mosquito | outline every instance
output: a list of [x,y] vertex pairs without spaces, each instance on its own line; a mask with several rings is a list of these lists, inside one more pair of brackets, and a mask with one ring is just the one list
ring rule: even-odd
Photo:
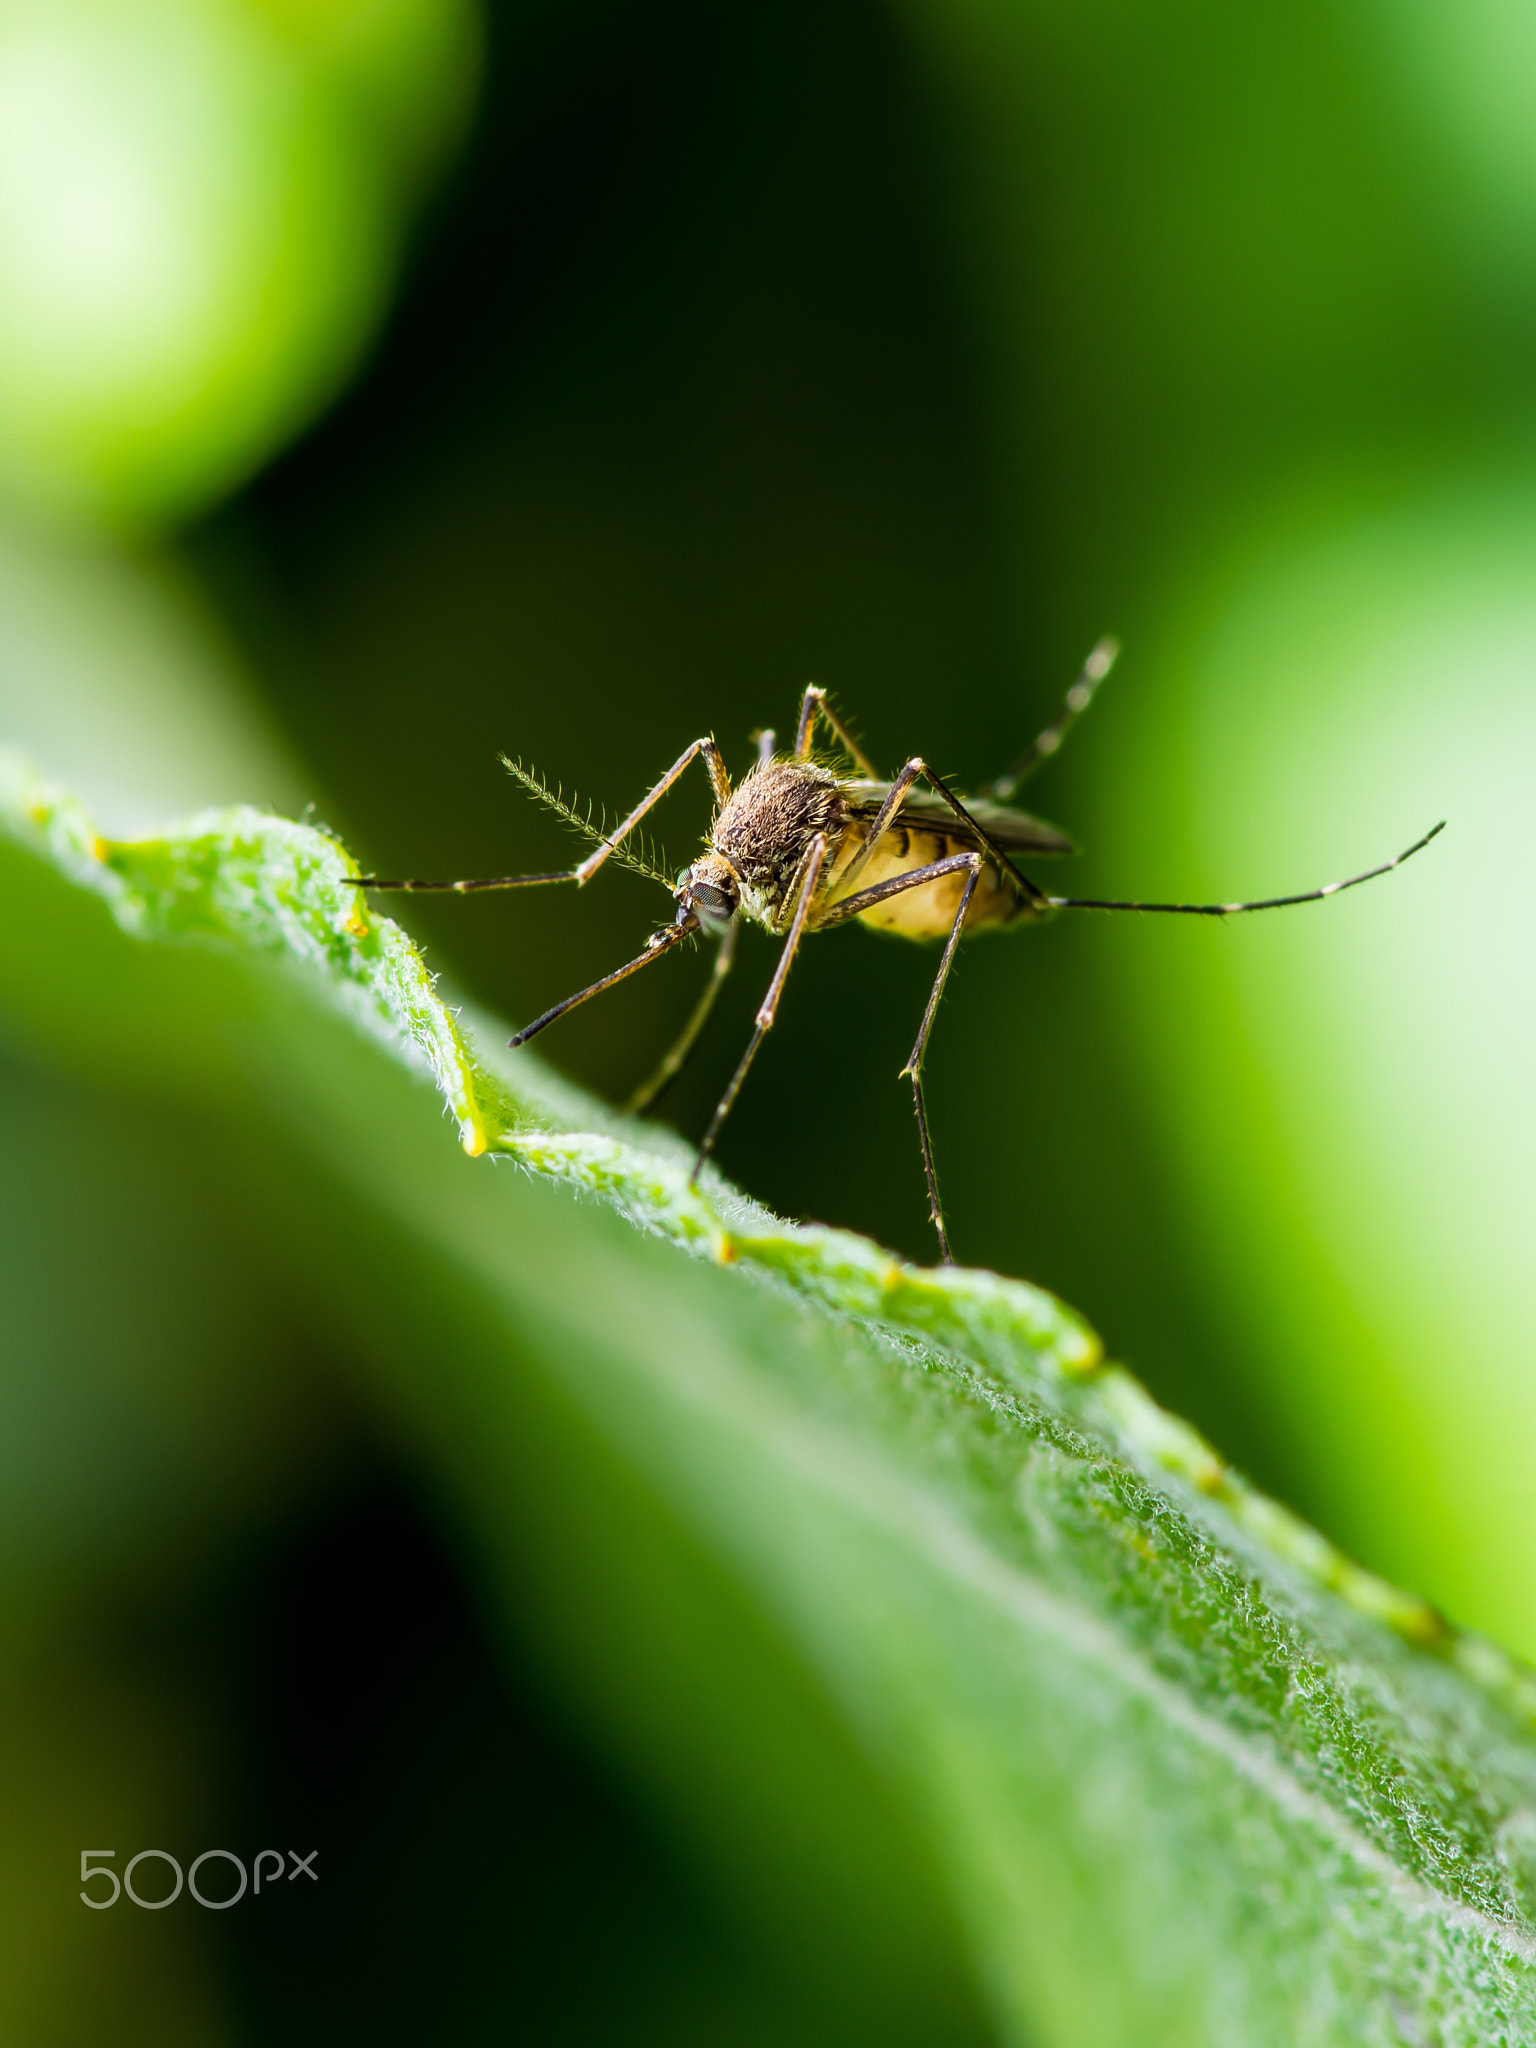
[[[972,796],[961,797],[920,755],[909,758],[894,778],[880,777],[819,686],[804,690],[792,749],[781,754],[772,729],[757,735],[757,761],[734,789],[714,737],[695,739],[613,832],[604,834],[519,763],[504,763],[527,788],[600,842],[576,867],[549,873],[446,882],[360,878],[353,886],[373,891],[476,892],[566,883],[585,886],[611,858],[637,869],[671,891],[676,913],[634,959],[556,1004],[510,1038],[512,1049],[525,1045],[563,1016],[704,933],[720,940],[712,976],[677,1041],[625,1107],[636,1114],[651,1107],[683,1067],[734,964],[742,922],[755,923],[784,942],[751,1037],[698,1145],[692,1178],[697,1181],[777,1013],[790,971],[805,935],[856,922],[918,940],[943,941],[943,950],[912,1051],[900,1077],[911,1080],[929,1213],[945,1263],[953,1258],[939,1191],[923,1085],[923,1065],[938,1008],[963,931],[1040,920],[1062,909],[1223,918],[1318,901],[1393,871],[1430,843],[1443,821],[1392,860],[1336,883],[1263,900],[1196,904],[1081,898],[1048,894],[1014,864],[1014,855],[1056,856],[1076,850],[1061,830],[1011,805],[1019,784],[1054,755],[1106,676],[1120,650],[1108,637],[1094,647],[1056,716],[1008,772]],[[637,827],[697,759],[711,779],[716,809],[703,853],[673,883],[640,852]],[[818,725],[826,725],[839,752],[828,758],[815,748]]]

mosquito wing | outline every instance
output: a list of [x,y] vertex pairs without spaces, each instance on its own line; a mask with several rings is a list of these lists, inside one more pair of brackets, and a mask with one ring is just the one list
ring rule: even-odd
[[[965,808],[1001,850],[1043,854],[1068,854],[1076,851],[1073,842],[1056,827],[1029,814],[985,798],[962,797]],[[908,823],[919,822],[940,829],[949,837],[962,842],[969,838],[963,823],[936,792],[914,788],[908,792],[897,815]],[[841,784],[845,801],[854,817],[873,820],[889,791],[890,782],[853,779]]]

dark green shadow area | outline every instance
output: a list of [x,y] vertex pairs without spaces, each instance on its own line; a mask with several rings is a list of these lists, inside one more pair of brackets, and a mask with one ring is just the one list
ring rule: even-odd
[[[319,1885],[298,1874],[268,1884],[265,1898],[219,1924],[219,1953],[249,2042],[495,2042],[508,2035],[559,2045],[611,2040],[690,2043],[912,2043],[914,2048],[970,2048],[994,2039],[959,1965],[898,2006],[860,1966],[858,1944],[783,1943],[773,1914],[754,1926],[671,1835],[666,1819],[585,1745],[559,1702],[487,1624],[472,1562],[456,1553],[404,1476],[381,1465],[250,1563],[239,1584],[223,1588],[206,1624],[220,1644],[237,1799],[220,1819],[229,1839],[319,1850]],[[824,1713],[829,1796],[856,1829],[881,1802],[862,1762]],[[716,1591],[721,1655],[756,1658],[764,1710],[797,1711],[779,1695],[796,1677],[768,1639],[748,1646],[720,1586]]]

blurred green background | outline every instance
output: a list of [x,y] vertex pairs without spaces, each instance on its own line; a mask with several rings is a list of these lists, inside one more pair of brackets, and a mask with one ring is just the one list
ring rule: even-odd
[[[929,1062],[932,1110],[957,1253],[1062,1293],[1165,1400],[1367,1562],[1536,1655],[1535,950],[1528,899],[1536,767],[1536,30],[1509,0],[1414,5],[825,0],[726,10],[687,0],[0,0],[0,728],[121,832],[212,801],[315,807],[372,867],[449,876],[555,865],[567,843],[498,768],[505,750],[607,806],[626,805],[701,730],[739,764],[810,679],[828,685],[882,765],[918,750],[965,785],[995,775],[1045,721],[1092,640],[1118,632],[1125,659],[1033,802],[1080,838],[1079,892],[1229,898],[1307,886],[1385,858],[1445,815],[1445,838],[1405,873],[1331,905],[1227,925],[1080,917],[963,953]],[[196,1129],[148,1108],[124,1073],[62,1101],[44,1060],[12,1033],[0,1067],[6,1675],[8,2032],[70,2042],[110,2014],[122,2040],[499,2039],[513,2009],[536,2040],[872,2040],[784,1941],[756,1947],[678,1832],[520,1642],[453,1507],[374,1404],[372,1368]],[[932,962],[859,930],[809,949],[720,1157],[762,1199],[931,1256],[903,1065]],[[126,1835],[284,1818],[383,1880],[269,1932],[114,1923],[35,1896],[34,1871],[111,1813]],[[522,1019],[631,953],[659,910],[646,883],[617,873],[590,892],[410,906],[407,921],[457,989]],[[694,958],[573,1015],[547,1049],[576,1078],[622,1097],[686,1015],[708,963]],[[668,1117],[697,1133],[741,1047],[773,955],[749,936],[742,970]],[[957,1956],[912,2039],[988,2038]],[[678,794],[659,830],[680,862],[706,821],[701,787]]]

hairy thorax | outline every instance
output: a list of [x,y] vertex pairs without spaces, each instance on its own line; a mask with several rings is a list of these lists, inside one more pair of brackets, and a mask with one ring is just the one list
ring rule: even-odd
[[755,913],[758,902],[769,910],[781,903],[818,832],[826,835],[830,848],[838,844],[849,820],[836,777],[830,771],[805,762],[776,762],[743,781],[719,815],[711,836],[713,848],[728,860],[744,884],[743,901]]

